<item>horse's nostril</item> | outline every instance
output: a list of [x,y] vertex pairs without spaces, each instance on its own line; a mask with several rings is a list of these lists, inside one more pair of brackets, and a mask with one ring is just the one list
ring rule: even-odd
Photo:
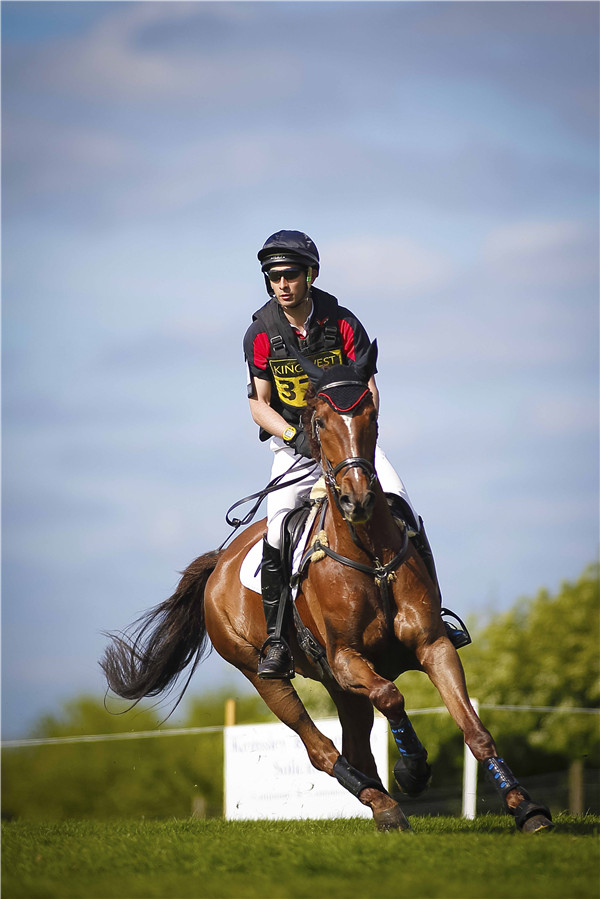
[[375,495],[371,490],[365,497],[363,503],[363,507],[366,512],[371,512],[375,504]]

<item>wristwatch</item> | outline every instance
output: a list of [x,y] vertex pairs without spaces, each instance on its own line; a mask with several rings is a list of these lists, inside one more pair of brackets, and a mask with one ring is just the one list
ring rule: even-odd
[[289,444],[293,441],[297,434],[297,429],[290,425],[284,430],[282,434],[282,438],[285,443]]

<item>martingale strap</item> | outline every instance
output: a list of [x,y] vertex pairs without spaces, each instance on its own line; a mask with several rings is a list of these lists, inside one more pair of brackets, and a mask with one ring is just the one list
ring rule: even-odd
[[381,593],[386,623],[389,630],[393,632],[393,617],[389,589],[389,584],[396,579],[396,570],[403,562],[407,554],[409,545],[408,529],[403,527],[403,541],[400,551],[384,566],[378,559],[374,559],[374,565],[368,565],[342,555],[331,549],[325,541],[323,528],[327,505],[325,501],[322,507],[320,523],[317,529],[317,538],[304,554],[299,567],[299,575],[315,554],[321,554],[316,558],[321,558],[325,555],[337,562],[353,569],[372,576]]

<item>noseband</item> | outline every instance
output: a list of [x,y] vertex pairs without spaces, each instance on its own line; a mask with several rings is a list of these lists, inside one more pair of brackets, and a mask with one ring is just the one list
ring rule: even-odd
[[[369,490],[373,487],[377,478],[376,472],[373,464],[363,457],[350,457],[344,460],[334,467],[325,454],[319,441],[319,445],[325,463],[324,476],[327,482],[333,490],[336,501],[341,491],[341,489],[337,482],[337,477],[340,472],[346,469],[353,468],[360,468],[366,475],[368,479]],[[319,439],[318,430],[317,431],[317,439]]]

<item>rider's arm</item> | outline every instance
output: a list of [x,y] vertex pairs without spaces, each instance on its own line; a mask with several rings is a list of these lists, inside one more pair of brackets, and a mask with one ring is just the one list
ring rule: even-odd
[[271,382],[257,377],[252,377],[253,393],[249,398],[250,412],[255,423],[271,434],[275,436],[281,437],[285,429],[289,427],[288,422],[275,410],[270,406],[271,394]]

